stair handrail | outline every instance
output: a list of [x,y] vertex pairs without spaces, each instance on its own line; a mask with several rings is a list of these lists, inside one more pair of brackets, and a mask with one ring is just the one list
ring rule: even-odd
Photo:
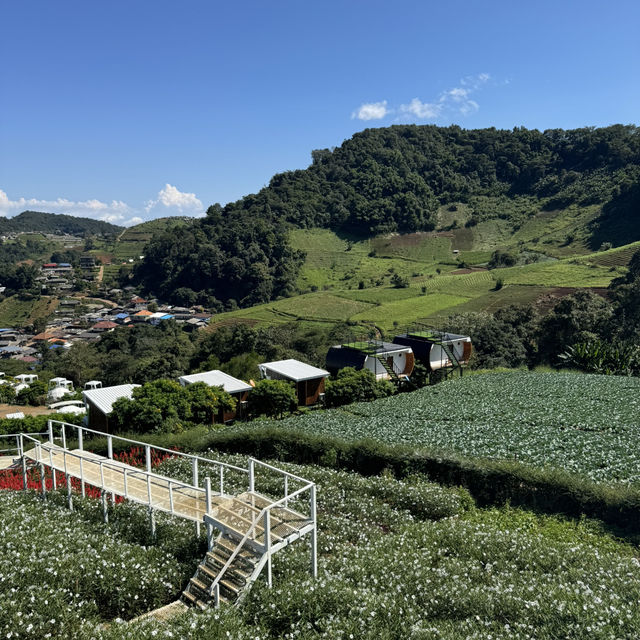
[[[16,451],[19,455],[20,453],[19,439],[22,434],[20,433],[13,433],[9,434],[0,434],[0,439],[6,438],[4,439],[14,438],[18,446],[6,449],[0,449],[0,454],[5,453],[12,451]],[[32,432],[28,435],[33,436],[47,436],[49,432]]]
[[454,367],[461,367],[460,363],[457,357],[453,348],[453,345],[448,343],[445,346],[445,341],[441,339],[440,344],[443,350],[448,356],[450,361]]
[[[208,590],[209,596],[214,596],[215,605],[218,606],[219,600],[219,584],[224,575],[244,546],[260,521],[264,519],[266,513],[271,511],[275,507],[293,498],[314,486],[315,483],[309,482],[307,485],[284,497],[279,500],[264,507],[257,516],[255,516],[251,525],[240,542],[230,556],[227,561],[211,584]],[[270,531],[265,530],[264,534],[265,538],[265,549],[270,548]],[[271,467],[279,471],[279,468]]]

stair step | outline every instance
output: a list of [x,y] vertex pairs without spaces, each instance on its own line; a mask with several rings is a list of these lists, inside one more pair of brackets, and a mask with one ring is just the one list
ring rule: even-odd
[[197,601],[197,599],[195,595],[186,590],[181,595],[194,605],[196,601]]
[[[219,561],[216,562],[218,567],[214,569],[204,564],[199,565],[199,567],[206,575],[212,579],[216,578],[219,572],[225,565]],[[243,570],[237,567],[232,564],[227,571],[232,577],[236,577],[240,580],[245,580],[250,577],[251,573]]]
[[[220,559],[224,559],[224,563],[234,552],[237,547],[230,548],[226,546],[219,545],[219,543],[216,543],[211,551],[206,553],[208,556],[215,557],[219,557]],[[257,560],[257,555],[245,549],[242,549],[235,557],[252,564]]]
[[197,606],[199,609],[204,610],[207,608],[207,604],[188,591],[185,590],[181,596],[186,599],[188,603]]
[[193,576],[190,580],[190,584],[194,585],[195,587],[205,593],[208,593],[208,587],[205,583],[198,579],[194,577]]

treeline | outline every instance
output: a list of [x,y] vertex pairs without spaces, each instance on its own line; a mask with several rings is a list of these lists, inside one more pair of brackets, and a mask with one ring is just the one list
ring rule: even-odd
[[144,324],[123,328],[104,334],[97,343],[77,342],[68,350],[42,349],[43,368],[53,374],[71,379],[77,387],[92,379],[101,380],[105,386],[129,383],[141,384],[163,378],[173,380],[184,374],[215,369],[220,369],[235,377],[247,380],[258,377],[257,363],[289,358],[297,358],[322,367],[329,346],[342,342],[350,334],[351,328],[341,324],[315,328],[306,328],[294,323],[262,328],[253,328],[240,324],[211,331],[188,333],[173,321],[162,323],[156,327]]
[[[640,136],[636,127],[619,125],[599,129],[553,130],[465,130],[458,127],[402,125],[361,131],[338,148],[313,151],[310,168],[275,175],[264,190],[223,207],[210,206],[206,218],[187,228],[176,227],[156,236],[145,249],[145,261],[134,271],[134,280],[149,292],[182,305],[194,301],[218,307],[248,306],[291,293],[302,256],[288,245],[285,236],[288,227],[323,227],[365,235],[434,229],[439,205],[461,202],[468,204],[471,214],[469,225],[494,217],[508,218],[516,226],[542,208],[553,209],[573,205],[603,204],[603,218],[595,221],[592,230],[596,247],[606,240],[619,245],[640,236],[640,218],[637,214],[640,177]],[[631,229],[633,237],[623,231]]]
[[474,348],[473,366],[480,368],[535,366],[541,364],[573,367],[587,372],[620,375],[640,375],[640,252],[636,252],[630,261],[628,274],[611,282],[606,297],[584,290],[560,299],[548,312],[540,313],[535,305],[515,305],[498,310],[493,315],[486,313],[468,313],[449,317],[445,322],[447,330],[472,336]]

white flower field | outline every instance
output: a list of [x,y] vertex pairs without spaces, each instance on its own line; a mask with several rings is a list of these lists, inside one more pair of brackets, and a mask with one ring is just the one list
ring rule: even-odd
[[[99,501],[78,499],[73,514],[64,508],[64,495],[52,496],[46,504],[33,492],[0,491],[2,551],[0,555],[0,635],[12,638],[140,639],[145,638],[271,639],[284,638],[406,639],[585,638],[636,638],[640,623],[640,562],[637,549],[612,537],[594,523],[539,516],[507,508],[479,511],[463,490],[442,488],[416,477],[401,482],[385,476],[370,478],[316,467],[277,463],[318,483],[319,547],[319,579],[310,579],[308,546],[297,543],[275,557],[273,590],[259,580],[241,607],[188,613],[165,624],[152,621],[130,624],[123,620],[175,599],[204,551],[193,539],[193,526],[160,516],[157,541],[149,540],[146,510],[121,504],[111,508],[109,526],[102,523]],[[189,467],[170,459],[171,470],[189,476]],[[240,462],[241,457],[215,455],[230,462]]]

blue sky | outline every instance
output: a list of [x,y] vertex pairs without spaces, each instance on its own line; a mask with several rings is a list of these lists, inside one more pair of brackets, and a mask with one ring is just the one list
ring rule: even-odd
[[124,224],[166,215],[200,215],[211,203],[232,201],[267,184],[274,173],[309,166],[311,149],[337,146],[361,129],[403,123],[509,128],[516,126],[541,129],[638,123],[640,110],[640,4],[637,0],[525,2],[480,0],[451,3],[428,1],[239,1],[235,2],[139,0],[99,2],[3,1],[0,11],[0,215],[13,215],[27,208],[94,217]]

